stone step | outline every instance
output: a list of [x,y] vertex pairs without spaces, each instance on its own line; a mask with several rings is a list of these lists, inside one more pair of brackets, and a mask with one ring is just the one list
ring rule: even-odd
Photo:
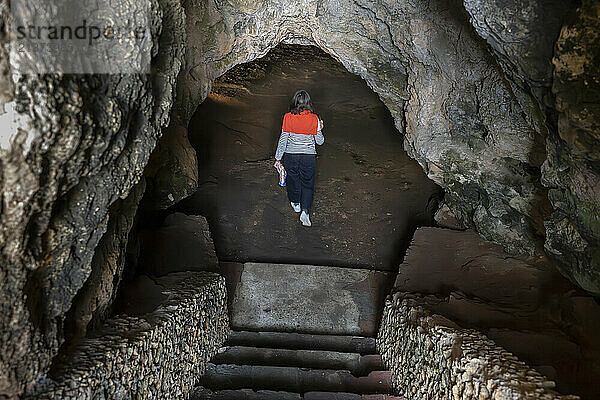
[[227,346],[242,346],[262,348],[273,348],[299,350],[318,350],[351,353],[356,353],[361,355],[378,354],[376,347],[376,340],[371,337],[308,334],[296,333],[269,332],[232,331],[226,342]]
[[303,395],[296,393],[277,391],[268,391],[264,390],[256,391],[249,389],[227,390],[221,390],[213,391],[209,389],[203,388],[192,393],[189,400],[403,400],[403,397],[394,396],[387,394],[366,394],[361,395],[352,393],[336,392],[308,392]]
[[309,369],[293,367],[234,365],[227,364],[218,365],[209,362],[206,372],[199,382],[200,386],[214,390],[237,389],[245,389],[283,391],[298,393],[304,393],[313,391],[342,392],[362,394],[392,393],[390,374],[388,371],[374,371],[364,377],[355,377],[349,371],[333,370]]
[[306,400],[404,400],[403,397],[394,396],[389,394],[363,394],[361,395],[353,393],[333,392],[309,392],[304,394],[303,399]]
[[240,280],[234,283],[230,283],[232,302],[230,313],[230,324],[233,329],[242,330],[291,332],[342,335],[376,336],[379,320],[385,297],[395,278],[390,273],[365,270],[323,266],[257,263],[244,263],[241,273],[228,275]]
[[279,391],[260,390],[256,391],[250,389],[241,389],[233,390],[229,389],[223,390],[215,390],[215,391],[205,388],[199,388],[191,393],[190,400],[301,400],[302,398],[301,394]]
[[364,376],[373,371],[384,369],[380,355],[369,355],[361,356],[360,354],[318,350],[300,350],[260,348],[242,346],[224,347],[210,360],[213,364],[254,365],[298,367],[321,369],[346,370],[355,376]]

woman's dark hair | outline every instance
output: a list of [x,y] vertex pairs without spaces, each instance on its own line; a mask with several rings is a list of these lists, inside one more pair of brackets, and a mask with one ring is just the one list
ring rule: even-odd
[[308,110],[311,112],[316,114],[314,107],[311,100],[310,96],[306,90],[298,90],[293,96],[290,105],[290,112],[293,114],[300,114],[303,110]]

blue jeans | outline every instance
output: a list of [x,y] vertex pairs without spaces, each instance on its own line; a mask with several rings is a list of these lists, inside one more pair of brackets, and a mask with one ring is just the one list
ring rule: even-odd
[[316,166],[316,155],[312,154],[302,154],[284,153],[282,161],[287,173],[286,184],[288,198],[290,202],[296,203],[300,203],[302,209],[308,213],[312,204],[314,189]]

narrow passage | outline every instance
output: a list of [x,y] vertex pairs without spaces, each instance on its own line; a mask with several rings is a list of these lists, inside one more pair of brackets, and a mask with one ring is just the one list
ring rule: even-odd
[[[199,156],[199,190],[172,210],[206,217],[209,222],[219,260],[242,262],[251,261],[346,266],[391,270],[396,268],[416,226],[432,224],[433,204],[442,190],[426,177],[420,166],[404,152],[402,135],[397,131],[387,108],[361,78],[346,71],[343,66],[319,49],[311,46],[280,45],[262,59],[235,67],[216,82],[210,95],[199,107],[189,126],[189,138]],[[311,212],[312,228],[302,227],[287,200],[284,188],[278,186],[273,157],[281,129],[282,117],[294,92],[302,87],[309,92],[324,123],[325,145],[318,146],[317,171],[314,201]]]

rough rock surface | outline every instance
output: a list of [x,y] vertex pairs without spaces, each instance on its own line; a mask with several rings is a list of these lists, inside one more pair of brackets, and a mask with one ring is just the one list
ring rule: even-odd
[[471,23],[479,35],[487,41],[496,55],[505,73],[512,78],[512,84],[518,85],[523,88],[530,87],[540,103],[545,107],[552,107],[554,102],[550,92],[553,79],[553,66],[551,61],[554,54],[554,47],[564,22],[568,21],[578,2],[573,0],[553,0],[539,1],[517,0],[463,0],[464,5],[471,17]]
[[389,368],[392,374],[392,382],[399,393],[410,399],[429,398],[429,394],[436,393],[436,398],[469,399],[569,399],[576,400],[578,396],[560,395],[553,390],[554,383],[535,371],[477,331],[469,329],[463,329],[446,318],[429,312],[426,297],[403,295],[397,293],[392,300],[387,300],[378,336],[377,345],[385,365]]
[[558,134],[552,133],[547,142],[548,157],[542,168],[544,184],[550,188],[548,195],[554,210],[551,216],[545,223],[546,233],[545,250],[558,263],[562,272],[586,290],[600,296],[600,68],[600,5],[597,1],[584,0],[573,22],[562,29],[553,61],[555,68],[552,89],[556,97],[556,109],[558,113]]
[[66,364],[56,365],[51,373],[27,399],[117,399],[182,399],[187,398],[197,379],[204,371],[208,362],[229,335],[224,279],[215,274],[203,272],[168,275],[156,281],[168,297],[154,312],[139,317],[127,316],[118,316],[108,321],[96,335],[81,342]]
[[99,326],[111,311],[112,304],[116,298],[118,289],[122,278],[129,235],[139,203],[144,192],[145,181],[141,180],[131,191],[127,198],[117,200],[109,209],[109,219],[106,233],[102,236],[92,259],[90,276],[74,298],[73,303],[65,322],[65,333],[67,344],[72,343],[85,336],[88,329]]
[[434,219],[438,226],[446,228],[461,230],[465,227],[459,222],[454,214],[447,204],[442,203],[434,215]]
[[600,295],[600,181],[598,144],[600,127],[600,53],[597,45],[600,38],[600,9],[597,1],[587,0],[581,2],[554,0],[541,2],[502,0],[464,0],[465,6],[472,17],[472,23],[479,34],[485,38],[497,55],[504,70],[512,78],[511,82],[522,87],[527,83],[549,116],[539,115],[546,120],[549,136],[547,140],[547,158],[542,168],[542,183],[550,189],[548,195],[554,211],[545,222],[545,249],[558,264],[562,272],[583,288]]
[[[9,122],[11,127],[22,126],[22,130],[4,131],[0,153],[1,175],[0,241],[1,245],[0,277],[0,396],[11,398],[18,396],[44,374],[63,340],[63,322],[75,296],[91,273],[94,251],[110,224],[109,219],[121,217],[109,214],[110,205],[120,198],[125,198],[140,178],[162,127],[168,124],[176,77],[180,69],[185,38],[183,10],[176,1],[159,0],[151,3],[152,50],[154,71],[152,75],[63,75],[19,76],[10,99],[4,99],[2,117],[11,117],[7,109],[17,110],[17,122]],[[122,235],[117,229],[108,231],[108,235]],[[8,75],[3,75],[2,80],[13,79]],[[3,1],[2,11],[8,7]]]
[[150,275],[161,276],[172,272],[187,271],[207,271],[218,272],[219,268],[210,229],[206,220],[203,216],[195,215],[186,215],[182,213],[175,213],[167,216],[164,221],[162,226],[154,229],[145,229],[138,233],[140,244],[139,268]]

